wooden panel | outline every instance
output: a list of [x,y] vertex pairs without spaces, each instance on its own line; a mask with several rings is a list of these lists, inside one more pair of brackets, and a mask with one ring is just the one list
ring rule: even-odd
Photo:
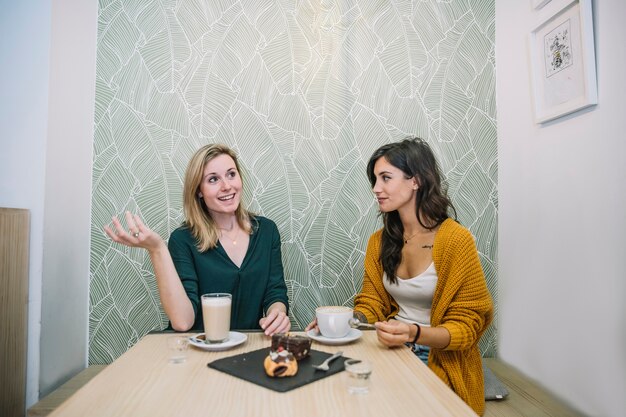
[[28,410],[27,417],[41,417],[46,416],[59,406],[64,401],[75,393],[79,389],[106,367],[108,365],[91,365],[73,377],[60,387],[42,399],[30,408]]
[[491,358],[484,358],[485,363],[509,390],[509,395],[506,399],[499,401],[487,401],[484,417],[583,417],[583,415],[575,410],[567,404],[557,398],[540,385],[528,378],[511,366],[497,359]]
[[0,318],[0,354],[0,412],[0,416],[25,416],[27,334],[28,288],[28,276],[29,212],[23,209],[0,208]]

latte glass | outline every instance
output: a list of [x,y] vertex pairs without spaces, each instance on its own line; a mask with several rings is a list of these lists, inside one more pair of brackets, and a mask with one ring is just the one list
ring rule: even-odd
[[203,318],[205,334],[205,339],[207,343],[218,343],[226,341],[229,335],[232,298],[231,294],[225,293],[209,293],[201,296]]

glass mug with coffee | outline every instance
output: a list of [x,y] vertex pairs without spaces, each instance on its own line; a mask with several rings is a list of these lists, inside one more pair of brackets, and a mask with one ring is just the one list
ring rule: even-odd
[[322,336],[330,338],[341,338],[347,336],[351,329],[350,324],[350,320],[353,316],[353,311],[351,308],[343,306],[324,306],[316,308],[315,310],[318,327]]
[[230,328],[230,320],[232,299],[232,295],[227,293],[210,293],[201,295],[201,299],[205,336],[206,343],[218,343],[226,341],[228,339]]

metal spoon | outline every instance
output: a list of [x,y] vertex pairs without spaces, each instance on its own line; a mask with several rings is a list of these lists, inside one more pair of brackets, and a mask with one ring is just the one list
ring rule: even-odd
[[339,351],[329,357],[320,364],[318,365],[312,365],[315,369],[323,371],[327,371],[330,369],[329,366],[330,362],[339,357],[344,353],[341,351]]
[[376,329],[376,328],[374,324],[364,323],[353,317],[349,321],[350,327],[353,328],[359,328]]

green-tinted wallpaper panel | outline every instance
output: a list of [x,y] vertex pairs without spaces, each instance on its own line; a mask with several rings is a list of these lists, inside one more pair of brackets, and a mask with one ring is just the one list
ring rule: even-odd
[[[90,363],[109,363],[150,330],[164,328],[168,322],[161,309],[150,260],[144,250],[130,249],[109,242],[101,228],[126,210],[136,212],[165,239],[182,221],[182,181],[188,158],[202,144],[221,141],[236,149],[244,166],[245,191],[244,201],[251,209],[274,220],[279,226],[294,329],[304,328],[317,304],[351,304],[362,280],[364,252],[368,236],[380,226],[375,202],[365,175],[365,165],[374,148],[409,135],[419,135],[430,141],[439,158],[461,221],[475,234],[490,289],[495,298],[497,270],[497,169],[493,0],[409,1],[299,1],[101,0],[99,11],[92,217],[90,312]],[[485,355],[496,353],[495,324],[480,343]]]

